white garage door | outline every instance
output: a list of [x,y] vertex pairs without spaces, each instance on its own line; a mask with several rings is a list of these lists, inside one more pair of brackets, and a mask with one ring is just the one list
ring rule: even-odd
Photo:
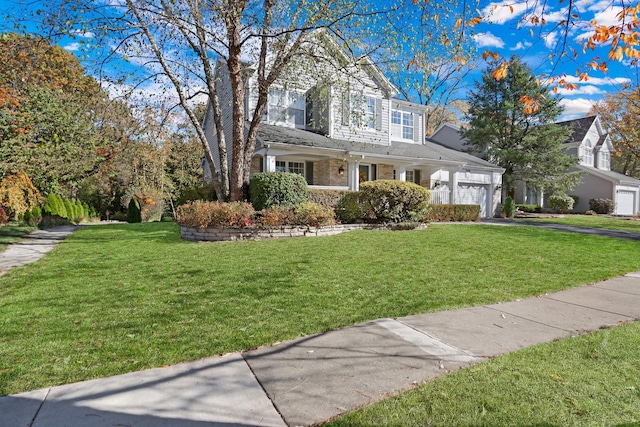
[[635,215],[635,192],[631,191],[619,190],[617,194],[617,198],[616,213],[619,215],[628,215],[630,216]]
[[458,192],[458,204],[476,204],[480,205],[480,215],[482,218],[487,217],[486,206],[487,208],[487,187],[480,185],[476,186],[470,185],[459,185]]

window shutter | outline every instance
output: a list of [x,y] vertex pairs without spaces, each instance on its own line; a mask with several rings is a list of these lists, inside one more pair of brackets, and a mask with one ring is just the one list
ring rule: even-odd
[[345,90],[342,95],[341,122],[342,125],[347,126],[349,125],[350,105],[350,101],[349,90]]
[[421,124],[420,115],[413,113],[413,119],[414,117],[413,124],[414,125],[413,138],[414,142],[422,143],[421,126]]
[[417,169],[416,169],[414,173],[414,182],[419,185],[421,185],[421,171]]
[[375,129],[378,130],[382,130],[382,99],[378,98],[376,98],[375,103]]

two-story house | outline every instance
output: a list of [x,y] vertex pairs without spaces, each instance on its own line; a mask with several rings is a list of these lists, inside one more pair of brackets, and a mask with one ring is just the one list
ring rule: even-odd
[[571,137],[566,143],[568,152],[579,159],[577,169],[584,172],[581,183],[569,192],[579,197],[578,204],[574,207],[574,211],[583,212],[589,209],[589,200],[595,198],[612,199],[615,205],[614,214],[634,216],[640,212],[640,180],[619,173],[611,170],[610,164],[613,147],[609,135],[604,131],[599,116],[591,116],[557,123],[564,126],[573,126],[574,132]]
[[[287,171],[303,175],[311,188],[358,190],[360,182],[379,179],[393,179],[417,183],[432,190],[433,203],[480,204],[482,217],[492,217],[499,205],[503,170],[495,165],[470,155],[440,146],[425,139],[424,118],[425,106],[397,98],[398,91],[371,61],[365,58],[357,64],[323,74],[318,71],[321,65],[292,73],[271,86],[266,111],[259,129],[255,153],[252,162],[251,173],[266,171]],[[228,122],[231,114],[230,100],[223,97],[229,92],[225,66],[218,66],[218,92],[221,98],[223,120]],[[247,113],[254,110],[257,96],[256,91],[257,81],[247,65],[247,95],[245,103]],[[210,108],[205,119],[205,127],[213,152],[217,145]]]

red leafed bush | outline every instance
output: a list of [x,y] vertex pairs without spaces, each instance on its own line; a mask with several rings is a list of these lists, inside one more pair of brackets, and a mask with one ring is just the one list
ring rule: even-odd
[[253,216],[255,212],[251,204],[243,202],[224,203],[195,201],[178,207],[177,212],[178,223],[185,226],[203,228],[221,226],[248,227],[253,224]]

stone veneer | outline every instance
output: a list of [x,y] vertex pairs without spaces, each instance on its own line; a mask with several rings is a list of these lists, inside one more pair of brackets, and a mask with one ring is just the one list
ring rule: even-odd
[[[340,225],[323,226],[319,227],[291,226],[260,228],[216,227],[203,229],[191,227],[180,226],[181,238],[186,240],[195,241],[223,241],[256,240],[281,238],[300,237],[330,236],[353,230],[384,230],[405,229],[400,225],[396,227],[383,225],[371,224],[338,224]],[[429,224],[422,224],[414,229],[426,229]]]

